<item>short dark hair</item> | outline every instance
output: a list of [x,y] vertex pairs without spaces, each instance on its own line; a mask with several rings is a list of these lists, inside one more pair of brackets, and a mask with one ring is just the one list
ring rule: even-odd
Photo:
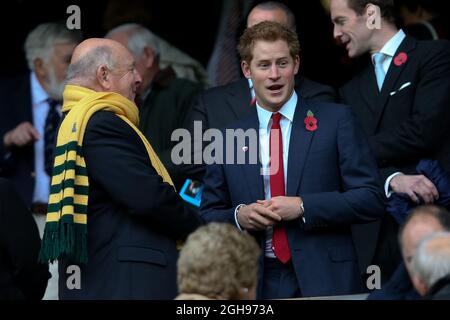
[[286,15],[288,24],[287,27],[293,31],[296,31],[296,19],[294,13],[284,4],[280,2],[272,1],[265,1],[267,2],[262,2],[253,7],[252,10],[256,8],[264,10],[279,10],[283,11]]
[[433,205],[422,205],[424,206],[419,206],[413,209],[409,215],[406,218],[404,222],[400,227],[398,237],[401,244],[401,239],[406,225],[413,219],[420,216],[424,217],[426,216],[431,217],[436,219],[445,231],[450,231],[450,212],[447,210],[445,208]]
[[394,0],[347,0],[348,7],[354,10],[358,15],[362,15],[366,9],[367,5],[372,4],[378,6],[380,10],[382,18],[389,22],[394,23],[396,22],[396,14]]
[[414,12],[420,7],[433,14],[439,14],[443,7],[441,0],[395,0],[395,4],[398,10],[399,8],[403,6],[407,8],[409,11]]
[[285,40],[289,48],[290,54],[294,60],[300,51],[300,46],[297,35],[294,31],[285,27],[278,23],[269,21],[263,21],[245,30],[239,41],[238,50],[242,61],[250,63],[253,57],[252,51],[255,45],[256,41],[260,40],[272,42],[279,40]]

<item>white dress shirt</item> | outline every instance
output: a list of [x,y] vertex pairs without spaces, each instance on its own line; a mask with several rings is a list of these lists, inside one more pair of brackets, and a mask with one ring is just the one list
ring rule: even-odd
[[[260,158],[263,174],[264,194],[265,200],[271,200],[269,167],[270,161],[270,131],[272,124],[272,112],[269,111],[263,108],[256,102],[256,107],[259,123],[259,144]],[[282,115],[280,123],[283,145],[283,159],[285,186],[287,185],[288,154],[292,125],[298,98],[295,90],[289,99],[281,108],[278,112]],[[266,231],[266,238],[265,255],[266,257],[275,258],[275,257],[272,247],[272,240],[273,228],[269,227]],[[237,220],[237,210],[241,205],[235,209],[235,220],[239,230],[241,228]]]
[[34,72],[30,74],[31,87],[32,109],[32,124],[39,133],[40,137],[34,144],[34,161],[35,185],[33,197],[33,202],[47,203],[49,196],[50,179],[45,170],[44,140],[45,122],[49,108],[48,99],[49,97],[38,81]]
[[[382,63],[382,67],[386,75],[387,75],[389,69],[395,54],[406,36],[404,32],[400,29],[383,47],[379,52],[385,54],[385,58]],[[390,181],[396,176],[402,174],[401,172],[396,172],[388,177],[385,182],[384,187],[385,193],[387,197],[390,197],[392,193],[389,189]],[[374,65],[374,55],[372,55],[372,62]]]

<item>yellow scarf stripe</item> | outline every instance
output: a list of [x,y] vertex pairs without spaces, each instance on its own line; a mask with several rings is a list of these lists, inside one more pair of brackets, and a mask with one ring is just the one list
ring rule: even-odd
[[139,121],[138,110],[134,103],[118,94],[109,92],[96,92],[89,89],[71,85],[67,85],[64,92],[64,104],[62,110],[66,115],[61,125],[58,133],[50,192],[48,210],[43,242],[39,259],[44,262],[53,261],[63,255],[67,256],[75,263],[87,263],[87,212],[89,201],[89,181],[87,168],[83,155],[83,140],[86,127],[91,116],[101,110],[113,112],[129,125],[140,137],[146,149],[152,165],[165,182],[173,186],[173,182],[164,166],[145,137],[137,127]]

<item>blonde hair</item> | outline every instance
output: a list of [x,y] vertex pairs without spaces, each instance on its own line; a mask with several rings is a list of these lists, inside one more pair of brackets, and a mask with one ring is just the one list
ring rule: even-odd
[[178,270],[177,279],[180,293],[198,294],[215,299],[239,299],[242,290],[253,288],[257,283],[258,259],[260,255],[260,249],[253,237],[238,230],[230,224],[222,223],[211,223],[201,227],[189,236],[181,251],[177,266]]

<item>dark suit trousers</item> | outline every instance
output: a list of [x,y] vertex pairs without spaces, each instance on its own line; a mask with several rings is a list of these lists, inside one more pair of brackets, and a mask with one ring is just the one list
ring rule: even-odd
[[302,295],[300,290],[292,263],[292,260],[285,264],[281,263],[278,259],[270,258],[264,258],[264,274],[262,295],[262,299],[277,299],[301,297]]

